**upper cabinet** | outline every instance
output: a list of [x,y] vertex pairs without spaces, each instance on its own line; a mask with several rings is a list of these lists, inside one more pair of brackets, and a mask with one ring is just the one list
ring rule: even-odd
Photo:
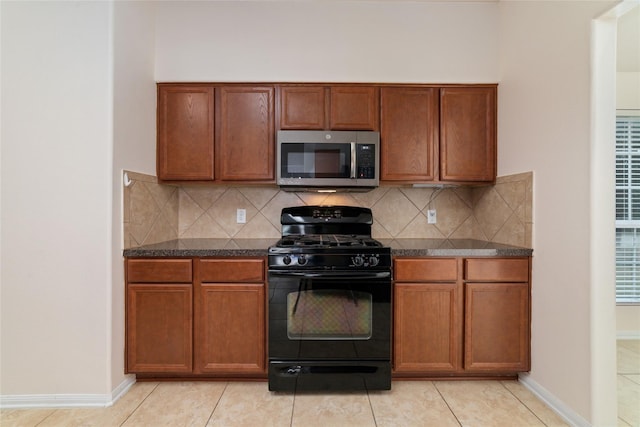
[[346,86],[340,86],[336,87],[331,87],[330,129],[341,130],[369,130],[374,131],[379,130],[379,98],[378,94],[379,90],[377,87],[359,86],[354,87]]
[[497,111],[495,87],[449,87],[440,89],[440,179],[444,181],[465,182],[494,182],[496,177],[496,121]]
[[214,180],[214,87],[209,86],[171,85],[158,87],[157,126],[157,175],[160,180]]
[[464,85],[304,83],[260,84],[241,83],[235,84],[212,83],[208,84],[160,83],[158,87],[157,132],[157,174],[160,181],[207,181],[217,183],[275,183],[275,130],[364,130],[380,132],[380,181],[389,184],[446,183],[476,184],[496,182],[497,84]]
[[274,89],[270,86],[224,86],[219,88],[219,107],[216,113],[219,120],[216,149],[217,157],[217,168],[216,179],[223,181],[270,181],[275,179],[274,170],[274,118],[273,107]]
[[454,182],[469,183],[494,182],[496,177],[496,85],[489,86],[421,87],[394,86],[381,88],[381,180],[391,182],[417,183],[440,182]]
[[379,88],[374,86],[349,86],[339,85],[333,86],[311,85],[283,85],[279,87],[280,129],[333,130],[379,130]]
[[439,114],[438,107],[438,88],[430,88],[382,87],[381,92],[381,168],[380,179],[384,181],[409,181],[416,182],[433,181],[437,179],[438,139]]
[[257,182],[273,182],[275,178],[274,139],[274,86],[237,85],[221,86],[216,85],[158,84],[157,130],[157,175],[160,180],[171,181]]

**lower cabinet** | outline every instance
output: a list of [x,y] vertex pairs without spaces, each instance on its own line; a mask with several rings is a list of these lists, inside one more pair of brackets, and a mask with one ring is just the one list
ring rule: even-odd
[[200,274],[201,282],[197,285],[195,337],[196,373],[227,374],[266,374],[266,347],[264,261],[260,259],[244,260],[222,259],[200,261]]
[[266,376],[265,263],[263,257],[251,258],[230,257],[211,259],[190,258],[162,259],[126,259],[126,371],[149,377],[252,377],[261,378]]
[[394,263],[394,373],[395,377],[442,376],[477,376],[510,375],[530,370],[530,257],[525,257],[509,258],[395,258]]

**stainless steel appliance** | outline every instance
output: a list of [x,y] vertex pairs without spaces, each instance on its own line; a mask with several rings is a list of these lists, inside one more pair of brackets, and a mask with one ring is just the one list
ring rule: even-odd
[[282,237],[275,246],[269,247],[268,260],[269,302],[269,390],[276,391],[317,390],[383,390],[391,388],[391,358],[392,292],[390,248],[371,238],[372,215],[370,209],[344,206],[302,206],[283,209],[281,215]]
[[370,131],[279,131],[277,135],[277,183],[285,190],[299,191],[308,190],[338,190],[367,191],[379,185],[379,133]]

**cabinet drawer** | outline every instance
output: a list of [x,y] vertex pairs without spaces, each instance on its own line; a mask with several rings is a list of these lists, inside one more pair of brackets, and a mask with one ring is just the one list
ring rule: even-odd
[[514,282],[528,282],[529,278],[529,265],[528,258],[500,258],[488,259],[465,259],[465,279],[468,281],[491,281]]
[[431,281],[456,281],[457,277],[457,263],[456,259],[420,258],[410,259],[412,258],[402,259],[394,259],[394,277],[396,281],[418,281],[422,282]]
[[190,283],[192,280],[192,263],[191,259],[127,259],[127,280],[131,283]]
[[263,282],[265,272],[264,259],[206,259],[200,261],[200,278],[202,283],[209,282]]

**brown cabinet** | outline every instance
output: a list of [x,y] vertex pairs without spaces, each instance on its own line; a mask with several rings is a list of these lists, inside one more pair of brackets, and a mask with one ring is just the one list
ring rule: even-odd
[[196,287],[197,291],[196,302],[195,346],[196,373],[230,375],[261,375],[266,373],[265,279],[265,266],[263,258],[249,259],[226,258],[228,259],[203,259],[199,261],[200,271],[200,282]]
[[377,87],[361,86],[338,86],[330,88],[331,98],[330,121],[330,129],[341,130],[379,130],[379,96]]
[[440,89],[440,180],[444,181],[467,182],[494,182],[496,177],[496,142],[497,124],[496,87],[448,87]]
[[511,375],[530,370],[530,257],[488,258],[395,258],[394,266],[394,376],[473,376]]
[[231,377],[262,378],[266,377],[266,329],[265,308],[266,278],[264,258],[184,258],[165,259],[157,258],[130,258],[125,260],[126,276],[126,372],[150,378],[159,377]]
[[216,112],[219,120],[216,150],[216,179],[220,181],[240,181],[244,182],[263,181],[271,181],[275,180],[274,141],[274,88],[270,86],[224,86],[219,88],[219,106]]
[[314,85],[281,85],[279,89],[280,129],[335,130],[379,130],[379,88],[374,86],[358,86],[338,85],[334,86]]
[[136,260],[126,261],[127,286],[126,331],[126,371],[130,373],[190,373],[192,369],[192,281],[191,260]]
[[461,283],[457,281],[459,262],[455,259],[402,258],[394,261],[395,284],[394,289],[394,374],[418,374],[426,372],[454,372],[460,370],[462,357],[462,310]]
[[280,129],[285,130],[299,129],[316,130],[322,130],[327,128],[328,107],[329,103],[327,91],[324,86],[282,86],[279,88],[280,110]]
[[464,364],[465,370],[472,372],[513,372],[528,371],[530,367],[530,312],[529,259],[525,258],[503,259],[465,259],[465,353]]
[[381,100],[381,170],[380,179],[384,181],[425,182],[437,180],[439,123],[438,96],[438,88],[432,88],[382,87],[380,96]]
[[496,85],[486,86],[420,87],[402,86],[381,87],[381,180],[391,182],[425,183],[432,182],[494,182],[496,177]]
[[171,86],[158,86],[157,127],[157,175],[160,180],[214,180],[214,86],[169,85]]
[[274,86],[235,85],[231,86],[176,84],[158,84],[157,149],[157,175],[160,180],[173,181],[256,182],[273,182],[275,178],[274,109]]

